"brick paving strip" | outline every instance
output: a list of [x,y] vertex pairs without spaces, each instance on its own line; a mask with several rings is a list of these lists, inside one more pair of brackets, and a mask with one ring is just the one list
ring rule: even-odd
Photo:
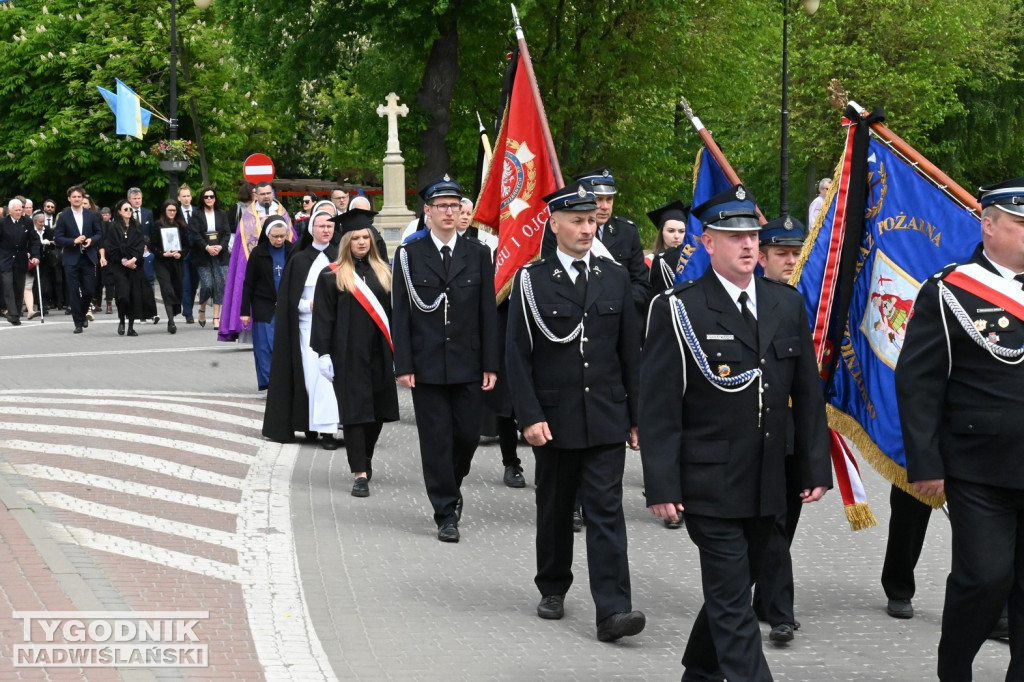
[[[48,679],[133,680],[163,679],[334,680],[334,676],[308,615],[295,556],[288,491],[299,446],[266,442],[258,434],[264,402],[245,395],[134,391],[59,390],[47,391],[0,391],[0,604],[0,682],[9,679]],[[208,647],[208,667],[191,669],[13,668],[13,644],[22,642],[22,621],[10,616],[15,611],[208,611],[194,631]]]

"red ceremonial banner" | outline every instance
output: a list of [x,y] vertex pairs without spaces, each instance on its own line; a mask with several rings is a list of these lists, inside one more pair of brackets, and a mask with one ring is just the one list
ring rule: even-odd
[[519,54],[512,92],[494,148],[494,154],[488,174],[476,204],[473,224],[498,235],[498,246],[495,253],[495,288],[499,301],[507,296],[515,272],[539,253],[545,223],[549,215],[548,207],[542,198],[557,188],[542,130],[541,119],[530,88],[522,55]]

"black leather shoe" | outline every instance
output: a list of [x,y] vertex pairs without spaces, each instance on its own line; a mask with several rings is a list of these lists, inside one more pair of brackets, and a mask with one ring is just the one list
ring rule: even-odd
[[572,524],[573,532],[578,533],[582,531],[584,526],[584,521],[580,510],[573,511]]
[[323,449],[328,450],[336,450],[338,447],[338,442],[333,434],[323,434],[322,441],[322,445]]
[[456,503],[455,514],[458,520],[461,521],[463,510],[464,504],[464,500],[461,493]]
[[996,624],[988,636],[989,639],[1009,639],[1009,632],[1008,617],[1004,615],[1000,617]]
[[506,486],[512,488],[524,488],[526,485],[525,480],[522,474],[522,467],[517,465],[505,466],[503,481]]
[[437,539],[442,542],[453,543],[459,542],[460,536],[457,526],[455,524],[447,523],[438,528]]
[[169,320],[167,324],[167,330],[169,334],[175,334],[177,330],[176,324],[175,324],[173,320]]
[[20,318],[13,315],[8,315],[7,319],[10,324],[14,326],[18,326],[21,324],[20,319]]
[[794,638],[794,629],[792,625],[787,623],[783,623],[772,628],[769,635],[770,642],[779,643],[786,643],[792,641]]
[[913,618],[914,612],[912,604],[910,599],[890,599],[887,604],[886,611],[888,615],[894,618],[905,619]]
[[89,324],[89,320],[87,319],[85,320],[84,320],[82,325],[84,329],[85,328],[88,328]]
[[124,321],[120,321],[118,325],[117,330],[117,334],[122,336],[125,335],[125,325]]
[[368,479],[365,477],[360,477],[355,479],[353,486],[351,490],[351,495],[355,497],[368,497],[370,493],[368,485]]
[[627,613],[616,613],[602,620],[597,627],[597,638],[603,642],[615,641],[625,636],[632,636],[640,633],[645,627],[646,619],[643,613],[639,611],[634,611]]
[[316,442],[318,439],[318,433],[311,431],[304,431],[304,437],[307,442]]
[[564,614],[564,595],[548,595],[543,597],[537,607],[537,613],[540,618],[555,620],[563,618]]
[[127,331],[127,336],[132,337],[136,337],[139,335],[138,334],[133,328],[129,328]]
[[185,315],[185,320],[187,324],[194,324],[194,317],[191,315]]
[[83,327],[79,326],[76,326],[73,333],[75,334],[79,334],[83,333]]

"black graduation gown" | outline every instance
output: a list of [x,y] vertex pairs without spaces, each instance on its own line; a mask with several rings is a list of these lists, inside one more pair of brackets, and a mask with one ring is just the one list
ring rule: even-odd
[[[189,250],[189,233],[184,225],[176,221],[172,226],[159,222],[155,223],[151,231],[149,247],[154,256],[154,268],[164,304],[172,309],[174,315],[180,314],[183,288],[184,256]],[[181,257],[177,259],[163,256],[166,250],[163,242],[161,230],[168,227],[177,228]]]
[[[326,268],[319,278],[316,289],[310,345],[320,356],[330,354],[334,367],[335,376],[333,384],[339,408],[340,420],[344,426],[380,421],[397,421],[399,417],[398,397],[394,374],[392,349],[383,334],[360,303],[350,293],[338,291],[335,272]],[[357,260],[355,264],[356,276],[363,278],[382,306],[389,319],[391,314],[390,296],[380,284],[367,260]]]
[[[103,240],[103,244],[110,273],[114,282],[119,317],[135,320],[153,318],[157,313],[154,294],[145,277],[143,266],[143,256],[145,244],[145,237],[134,219],[126,232],[121,225],[111,222],[107,228]],[[136,269],[131,269],[121,265],[121,260],[136,258]]]
[[[309,399],[305,387],[301,353],[301,341],[298,324],[298,303],[302,296],[308,273],[319,253],[312,245],[293,256],[286,264],[279,286],[275,322],[275,336],[262,434],[273,441],[284,443],[293,441],[295,432],[305,432],[309,426]],[[329,244],[324,253],[332,263],[337,257],[337,245]]]

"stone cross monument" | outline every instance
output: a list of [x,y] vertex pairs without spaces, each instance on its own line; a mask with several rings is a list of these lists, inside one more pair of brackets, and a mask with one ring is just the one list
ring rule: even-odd
[[404,159],[401,155],[398,134],[398,115],[405,117],[410,109],[404,104],[398,106],[398,96],[392,91],[386,98],[387,105],[379,105],[376,110],[378,116],[388,118],[388,138],[387,147],[383,162],[383,205],[375,220],[376,226],[380,231],[388,244],[389,252],[394,253],[394,249],[400,242],[402,231],[416,215],[407,208],[405,197]]

